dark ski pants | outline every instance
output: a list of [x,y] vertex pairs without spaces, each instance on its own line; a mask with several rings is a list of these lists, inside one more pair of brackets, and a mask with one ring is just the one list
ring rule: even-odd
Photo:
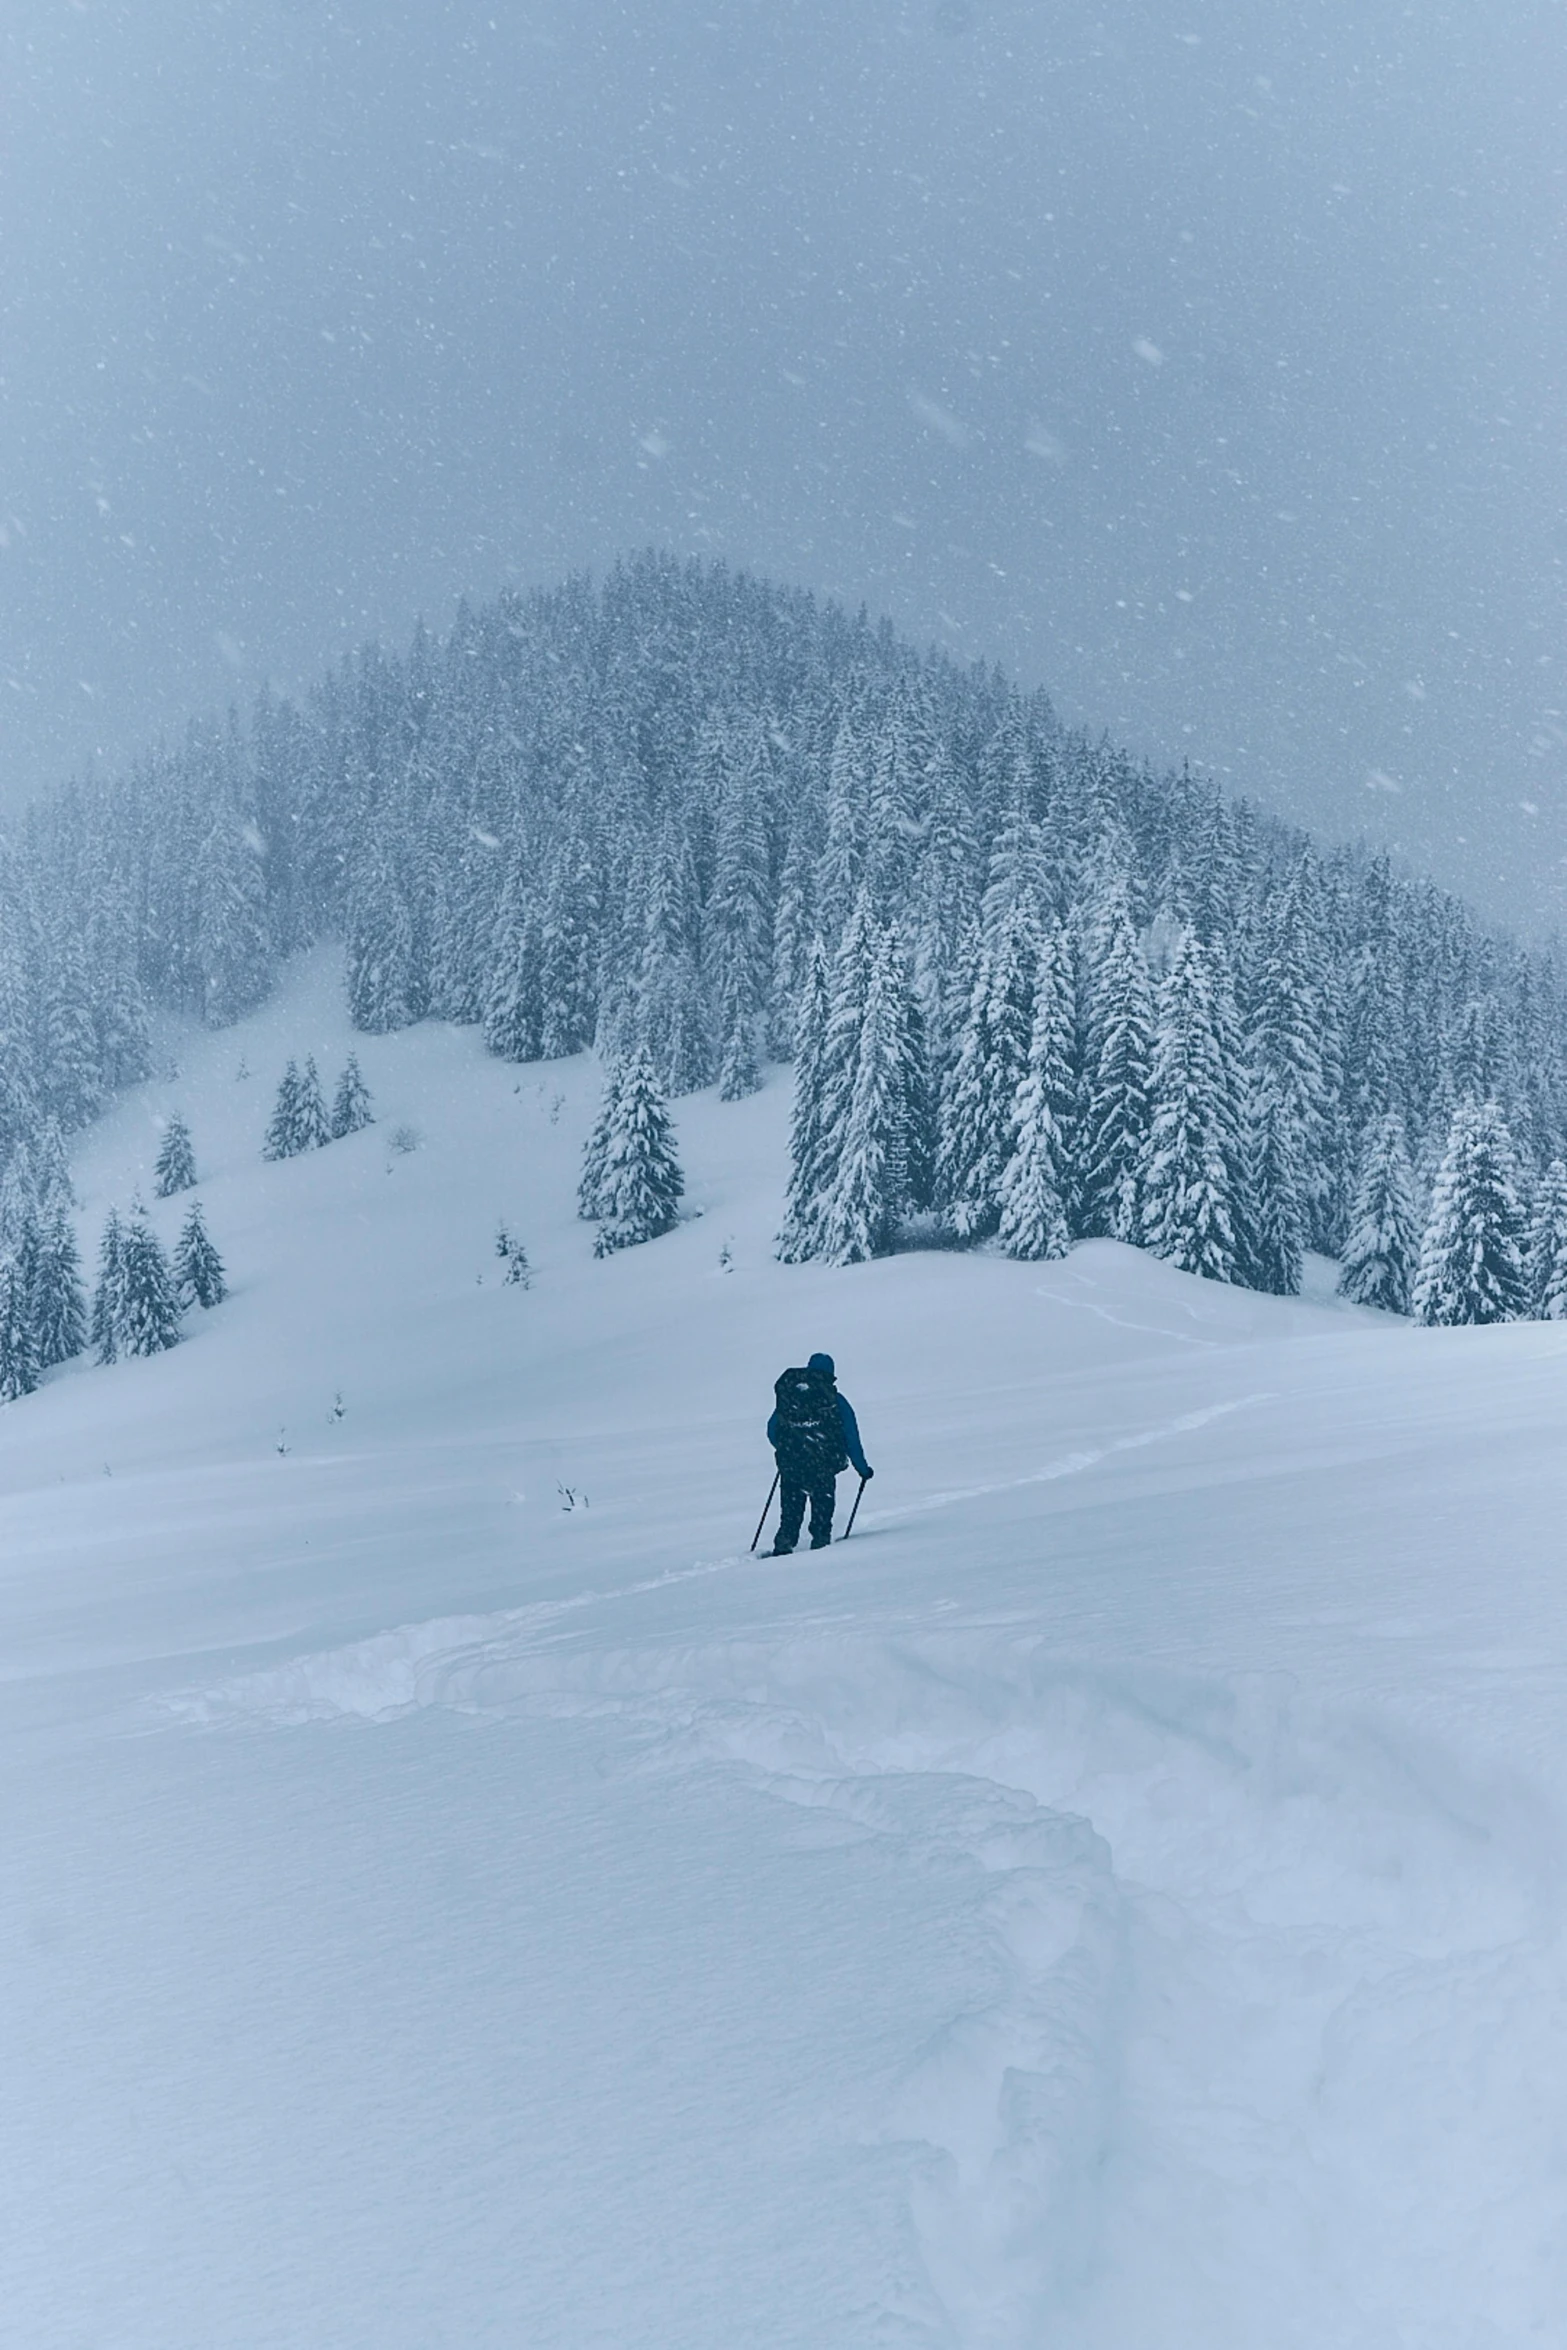
[[797,1542],[808,1501],[810,1508],[810,1529],[813,1546],[830,1543],[836,1493],[836,1478],[812,1486],[798,1481],[786,1470],[780,1474],[781,1512],[776,1548],[792,1549]]

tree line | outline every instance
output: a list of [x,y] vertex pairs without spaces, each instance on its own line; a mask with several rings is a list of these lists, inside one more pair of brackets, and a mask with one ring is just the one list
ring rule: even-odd
[[[490,1049],[514,1061],[598,1049],[615,1072],[642,1067],[662,1101],[711,1083],[730,1099],[754,1089],[768,1059],[794,1058],[797,1096],[782,1254],[845,1260],[921,1240],[977,1241],[1042,1255],[1085,1233],[1126,1239],[1212,1277],[1288,1291],[1308,1247],[1347,1258],[1396,1120],[1421,1250],[1458,1132],[1486,1112],[1510,1153],[1524,1257],[1567,1139],[1564,989],[1558,962],[1482,929],[1457,900],[1356,846],[1324,847],[1183,769],[1161,772],[1059,723],[1047,697],[902,643],[885,626],[713,566],[646,556],[588,582],[463,610],[444,639],[420,629],[403,655],[370,646],[296,706],[265,694],[245,716],[197,727],[116,782],[77,787],[35,809],[0,859],[0,1153],[40,1163],[120,1085],[145,1073],[148,1011],[170,1005],[220,1024],[264,1000],[283,957],[327,934],[343,936],[353,1021],[373,1033],[432,1016],[479,1025]],[[635,1203],[603,1219],[611,1236],[665,1212]]]

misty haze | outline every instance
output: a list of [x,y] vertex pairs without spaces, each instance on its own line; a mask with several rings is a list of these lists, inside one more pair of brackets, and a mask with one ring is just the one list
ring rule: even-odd
[[297,692],[337,653],[447,621],[459,595],[543,583],[649,544],[721,557],[888,614],[914,637],[1048,688],[1063,716],[1337,834],[1368,833],[1530,931],[1556,924],[1563,864],[1564,315],[1557,299],[1567,58],[1553,7],[1218,0],[1074,10],[1006,0],[704,0],[704,5],[394,0],[51,6],[16,0],[0,29],[0,523],[0,775],[13,802],[96,761],[117,769],[155,736],[268,680]]

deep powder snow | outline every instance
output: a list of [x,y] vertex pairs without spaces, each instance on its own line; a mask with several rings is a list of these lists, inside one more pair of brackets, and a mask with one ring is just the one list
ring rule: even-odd
[[[905,1256],[841,1272],[774,1263],[788,1091],[675,1106],[691,1214],[671,1237],[598,1263],[571,1201],[598,1075],[586,1061],[511,1069],[448,1028],[351,1039],[330,957],[316,957],[267,1011],[220,1037],[169,1032],[182,1072],[128,1096],[79,1154],[86,1237],[149,1176],[164,1114],[183,1110],[235,1294],[162,1358],[65,1372],[0,1417],[6,1875],[1,2300],[11,2341],[134,2350],[951,2345],[1069,2350],[1465,2350],[1566,2337],[1563,1605],[1567,1332],[1548,1324],[1430,1333],[1316,1295],[1293,1303],[1200,1283],[1106,1243],[1041,1268],[981,1256]],[[829,1347],[877,1468],[851,1544],[776,1562],[744,1550],[772,1467],[761,1433],[778,1368]],[[352,1046],[375,1094],[374,1128],[279,1166],[258,1155],[274,1084],[290,1054],[335,1069]],[[534,1287],[507,1287],[492,1244],[502,1217],[529,1249]]]

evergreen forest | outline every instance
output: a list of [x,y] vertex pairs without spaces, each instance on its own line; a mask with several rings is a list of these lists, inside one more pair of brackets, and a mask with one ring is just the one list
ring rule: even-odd
[[[1484,931],[1459,901],[1357,845],[1325,846],[1184,769],[1160,772],[1059,723],[1047,697],[901,642],[886,625],[714,566],[644,555],[607,577],[461,609],[444,639],[420,629],[402,656],[371,645],[296,705],[272,696],[158,749],[120,779],[80,783],[31,808],[0,854],[0,1143],[8,1199],[43,1201],[58,1187],[62,1140],[149,1069],[149,1013],[164,1006],[222,1026],[265,1000],[284,957],[341,936],[353,1023],[372,1034],[431,1018],[478,1025],[491,1052],[518,1062],[598,1049],[651,1134],[668,1099],[711,1084],[732,1100],[758,1087],[767,1061],[794,1061],[795,1099],[781,1256],[847,1262],[910,1245],[986,1244],[1043,1258],[1088,1235],[1133,1242],[1207,1277],[1290,1293],[1309,1249],[1342,1259],[1347,1293],[1437,1322],[1563,1311],[1567,1254],[1567,997],[1556,961]],[[673,1217],[674,1173],[650,1204],[608,1204],[605,1249]]]

